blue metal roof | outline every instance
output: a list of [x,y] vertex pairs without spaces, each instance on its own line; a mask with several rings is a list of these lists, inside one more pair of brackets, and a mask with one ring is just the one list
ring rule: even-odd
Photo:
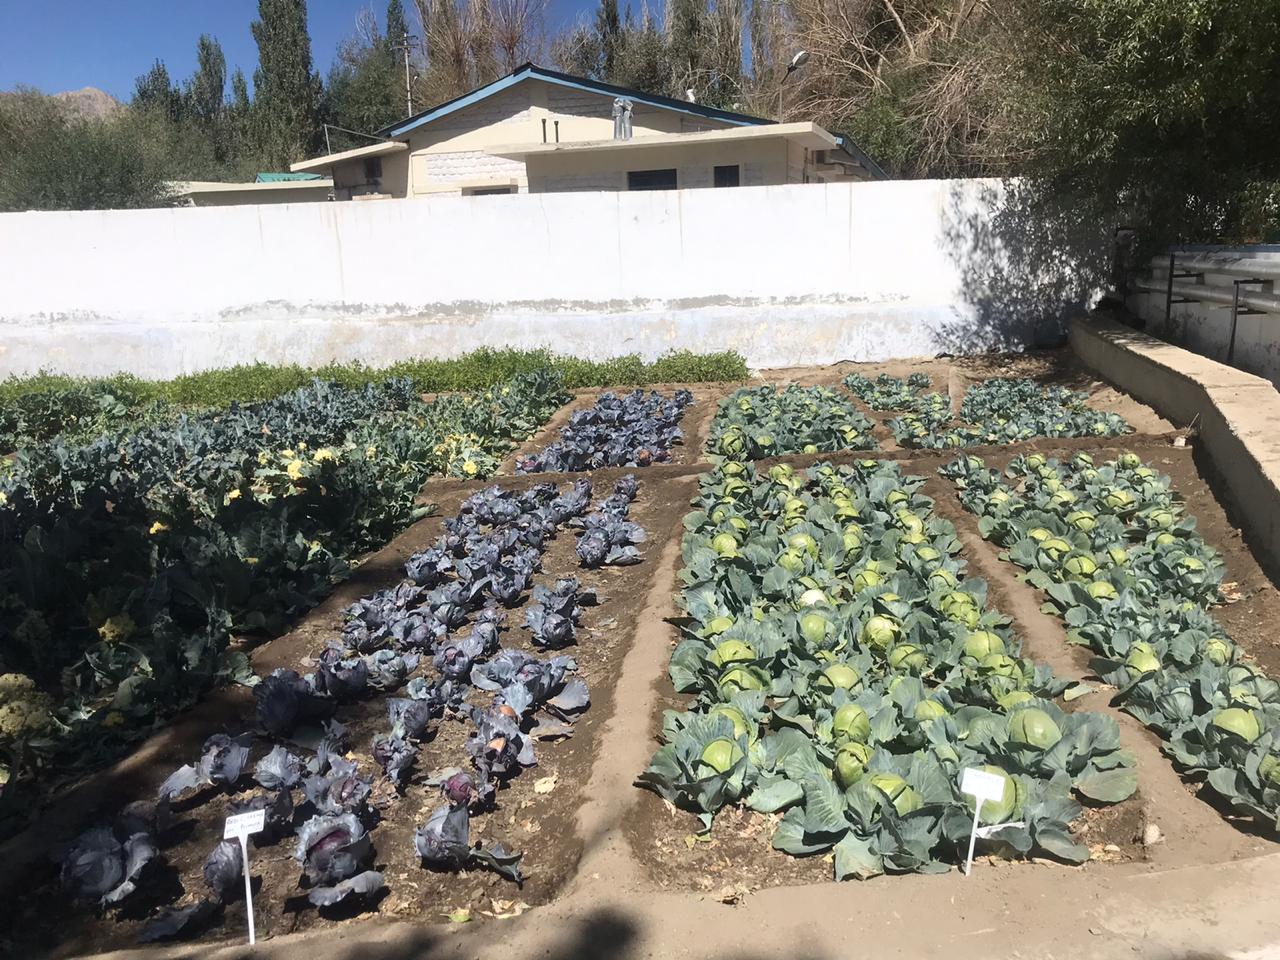
[[309,173],[271,172],[258,172],[255,178],[255,183],[288,182],[317,180],[322,179],[321,174]]
[[694,103],[615,86],[590,79],[572,76],[527,63],[508,75],[461,96],[378,131],[378,137],[398,138],[426,124],[490,97],[527,79],[536,79],[566,87],[613,97],[625,97],[633,101],[694,116],[742,126],[770,124],[774,121],[718,109]]

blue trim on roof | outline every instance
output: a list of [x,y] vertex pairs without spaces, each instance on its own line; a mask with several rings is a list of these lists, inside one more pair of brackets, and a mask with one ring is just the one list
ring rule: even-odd
[[589,79],[564,74],[527,63],[506,76],[452,100],[378,131],[379,136],[398,138],[432,121],[448,115],[494,95],[527,79],[537,79],[569,88],[616,97],[625,97],[633,101],[706,119],[712,119],[739,126],[771,124],[775,121],[717,109],[698,104],[611,85]]

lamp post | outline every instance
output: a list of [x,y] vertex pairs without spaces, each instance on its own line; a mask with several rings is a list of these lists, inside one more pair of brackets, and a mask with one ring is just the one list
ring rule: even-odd
[[801,50],[794,54],[789,63],[785,73],[779,85],[779,97],[778,120],[781,123],[783,119],[783,98],[785,83],[792,73],[804,65],[809,60],[809,55],[807,51]]

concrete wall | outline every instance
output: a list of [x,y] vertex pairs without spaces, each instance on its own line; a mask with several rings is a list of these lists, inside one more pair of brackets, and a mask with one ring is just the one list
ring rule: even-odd
[[1263,559],[1274,576],[1280,569],[1280,440],[1276,439],[1275,425],[1280,419],[1280,396],[1270,382],[1125,327],[1094,318],[1073,320],[1070,325],[1071,349],[1090,367],[1107,380],[1156,410],[1160,415],[1181,426],[1193,425],[1229,495],[1228,504],[1245,530],[1250,547]]
[[529,190],[536,193],[572,190],[627,190],[627,172],[642,170],[676,169],[679,190],[713,187],[713,168],[718,165],[739,164],[741,185],[763,186],[802,182],[804,148],[794,148],[801,161],[800,170],[789,168],[788,142],[778,139],[756,141],[736,141],[721,143],[683,144],[648,147],[641,150],[542,154],[530,154],[526,161]]
[[671,349],[740,350],[754,366],[826,363],[1019,346],[1030,338],[1020,311],[983,312],[984,291],[969,289],[987,265],[965,260],[953,226],[985,224],[999,191],[986,181],[907,181],[664,192],[553,194],[273,206],[0,214],[0,375],[48,368],[95,375],[125,369],[151,378],[254,360],[317,363],[338,359],[382,364],[410,355],[453,356],[483,345],[541,346],[594,358],[635,352],[652,357]]
[[[1154,336],[1220,362],[1227,363],[1231,326],[1231,309],[1229,305],[1204,302],[1172,303],[1167,324],[1165,316],[1168,256],[1152,260],[1148,283],[1160,289],[1132,293],[1127,302],[1130,309],[1145,321],[1147,332]],[[1232,366],[1265,378],[1280,388],[1280,315],[1273,313],[1245,314],[1238,316]],[[1252,248],[1246,251],[1222,251],[1206,258],[1219,258],[1228,264],[1241,255],[1280,265],[1280,250]],[[1203,284],[1230,294],[1233,289],[1232,276],[1207,272],[1203,279]],[[1273,292],[1269,287],[1252,284],[1243,288],[1244,292],[1260,291]],[[1184,278],[1181,283],[1196,282],[1191,278]]]

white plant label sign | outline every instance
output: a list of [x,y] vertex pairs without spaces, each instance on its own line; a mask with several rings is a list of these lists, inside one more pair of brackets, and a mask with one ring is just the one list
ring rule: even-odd
[[979,820],[983,803],[989,801],[999,801],[1003,795],[1005,781],[1001,776],[974,768],[965,768],[961,775],[960,788],[962,792],[974,797],[976,801],[974,817],[964,873],[967,876],[971,874],[975,844],[979,829]]
[[224,826],[224,839],[243,839],[264,829],[266,810],[262,809],[234,815],[227,817]]
[[973,796],[980,801],[996,801],[1002,798],[1005,785],[1004,779],[998,775],[974,768],[965,768],[962,772],[961,783],[960,787],[962,792]]
[[242,855],[242,869],[245,885],[246,907],[249,944],[253,946],[256,942],[247,839],[251,835],[262,831],[265,827],[266,812],[264,808],[227,817],[224,826],[224,839],[234,839],[239,841]]

